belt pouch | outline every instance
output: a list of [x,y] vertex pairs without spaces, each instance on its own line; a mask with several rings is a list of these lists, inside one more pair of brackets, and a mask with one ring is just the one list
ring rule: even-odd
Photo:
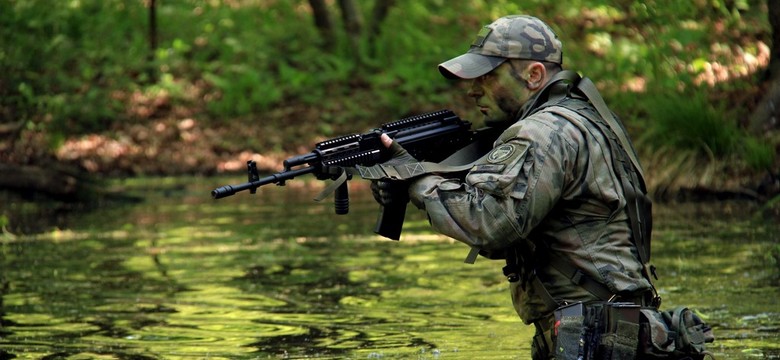
[[632,359],[636,358],[639,338],[639,321],[640,307],[632,303],[606,303],[604,307],[604,331],[601,337],[599,353],[599,358],[607,360],[628,359]]
[[553,336],[555,359],[563,359],[567,360],[572,359],[582,359],[585,353],[585,349],[587,332],[587,327],[585,323],[584,306],[582,303],[576,303],[571,305],[565,306],[555,310],[555,324],[553,328]]

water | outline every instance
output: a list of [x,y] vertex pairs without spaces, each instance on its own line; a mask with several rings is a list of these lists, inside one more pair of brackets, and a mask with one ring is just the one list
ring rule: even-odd
[[[146,198],[142,203],[110,206],[74,216],[66,229],[30,236],[2,235],[0,279],[5,285],[0,316],[0,359],[250,359],[283,358],[360,359],[529,359],[532,328],[523,325],[513,312],[501,271],[502,263],[481,259],[474,265],[462,264],[468,248],[430,232],[423,215],[411,208],[400,243],[373,236],[372,230],[376,209],[364,182],[352,181],[352,208],[348,216],[334,216],[330,203],[311,202],[319,189],[293,181],[286,187],[270,187],[253,196],[246,193],[215,201],[207,195],[213,187],[242,180],[232,179],[148,179],[115,184],[128,192]],[[777,221],[757,216],[753,204],[728,203],[657,206],[653,261],[660,269],[659,289],[665,299],[664,308],[686,304],[700,312],[715,328],[718,344],[711,349],[719,359],[780,359],[779,251],[780,233]]]

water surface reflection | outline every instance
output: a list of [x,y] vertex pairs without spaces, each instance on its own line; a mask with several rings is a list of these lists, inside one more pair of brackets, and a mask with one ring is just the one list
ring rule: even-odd
[[[120,185],[147,199],[143,203],[105,208],[76,217],[68,229],[35,236],[4,237],[2,241],[2,277],[4,284],[0,337],[0,358],[41,359],[111,358],[120,359],[181,359],[328,358],[529,359],[530,328],[522,325],[511,308],[499,262],[482,260],[473,265],[461,264],[467,248],[429,232],[425,218],[411,211],[401,243],[371,236],[376,209],[366,189],[354,189],[350,215],[334,216],[330,205],[311,202],[318,190],[301,187],[269,188],[254,196],[243,194],[213,202],[207,193],[224,179],[150,179]],[[754,217],[748,203],[720,203],[716,205],[657,206],[654,261],[661,270],[659,286],[668,306],[686,304],[700,311],[715,327],[719,342],[714,350],[720,359],[780,358],[780,328],[777,279],[778,222]]]

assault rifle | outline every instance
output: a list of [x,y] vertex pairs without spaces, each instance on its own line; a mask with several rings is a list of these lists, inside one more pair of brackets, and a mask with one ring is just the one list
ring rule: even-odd
[[[314,174],[318,180],[336,180],[315,199],[319,201],[327,194],[334,193],[336,214],[347,214],[349,209],[349,196],[347,182],[356,171],[357,166],[371,166],[388,160],[391,155],[381,142],[380,136],[383,132],[398,143],[419,161],[440,162],[469,144],[478,149],[474,151],[480,155],[486,153],[492,142],[500,133],[499,129],[489,128],[472,131],[470,122],[462,120],[450,110],[441,110],[390,122],[363,134],[346,135],[318,143],[310,153],[293,157],[284,161],[284,170],[260,179],[256,164],[253,160],[247,161],[248,182],[236,185],[225,185],[210,192],[214,200],[233,195],[238,192],[248,190],[254,195],[259,187],[269,184],[284,186],[286,181],[305,174]],[[406,204],[390,209],[383,207],[376,225],[375,233],[395,240],[399,239],[405,215]]]

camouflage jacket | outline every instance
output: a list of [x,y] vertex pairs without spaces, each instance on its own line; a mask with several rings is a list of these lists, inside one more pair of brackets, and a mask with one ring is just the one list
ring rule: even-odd
[[[498,139],[490,153],[462,178],[427,175],[413,182],[410,188],[410,198],[417,207],[426,211],[435,230],[487,253],[500,253],[512,248],[523,249],[522,259],[542,259],[533,264],[520,264],[525,270],[524,279],[537,275],[556,302],[597,300],[590,292],[575,284],[545,261],[552,253],[560,259],[570,262],[586,275],[603,284],[616,294],[650,289],[652,285],[641,275],[642,267],[630,238],[631,230],[625,206],[626,202],[613,167],[608,142],[595,125],[580,114],[587,112],[598,115],[586,101],[568,99],[566,106],[575,116],[564,117],[555,110],[560,106],[546,107],[509,127]],[[528,324],[553,312],[525,280],[511,285],[513,302],[518,315]]]

